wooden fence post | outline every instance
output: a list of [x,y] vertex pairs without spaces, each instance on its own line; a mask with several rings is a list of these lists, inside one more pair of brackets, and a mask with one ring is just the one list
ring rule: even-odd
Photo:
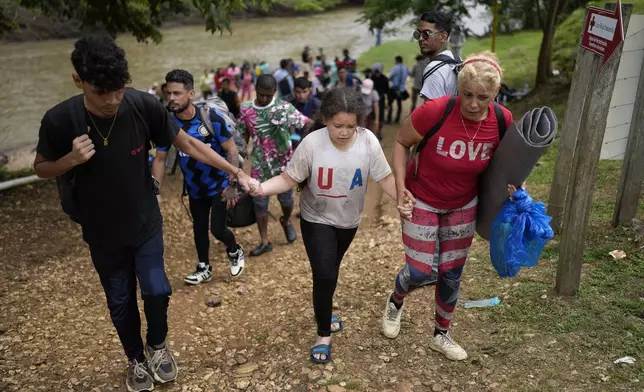
[[[592,195],[607,119],[608,112],[616,78],[623,45],[619,45],[610,59],[601,68],[602,58],[590,53],[593,58],[589,65],[585,62],[575,67],[575,72],[589,73],[590,86],[580,112],[580,124],[569,174],[569,180],[566,193],[563,213],[562,232],[556,280],[556,290],[559,295],[571,296],[576,295],[579,289],[587,229],[592,203]],[[623,30],[626,31],[630,20],[632,5],[622,5]],[[606,4],[606,9],[615,10],[616,4]],[[571,89],[579,88],[573,85]]]
[[638,88],[631,121],[627,145],[623,163],[619,188],[612,224],[615,228],[619,225],[632,220],[636,216],[639,198],[644,180],[644,64],[643,62],[638,85]]

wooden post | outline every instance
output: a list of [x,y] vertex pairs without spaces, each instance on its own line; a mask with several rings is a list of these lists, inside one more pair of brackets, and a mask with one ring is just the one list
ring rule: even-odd
[[[592,195],[607,119],[608,112],[616,78],[623,45],[620,45],[609,60],[601,68],[602,58],[594,55],[590,67],[583,69],[576,65],[575,71],[591,74],[590,87],[582,105],[580,124],[569,176],[569,184],[566,192],[561,241],[556,280],[556,290],[559,295],[571,296],[576,295],[579,289],[587,229],[592,203]],[[626,32],[630,20],[632,5],[622,5],[623,27]],[[615,4],[607,4],[605,8],[615,10]],[[572,89],[578,88],[573,85]]]
[[559,234],[563,217],[566,194],[568,188],[578,135],[581,129],[582,121],[587,115],[587,99],[596,79],[599,67],[595,67],[595,72],[590,72],[600,59],[592,53],[580,47],[577,55],[573,77],[568,99],[562,134],[559,141],[558,151],[550,193],[547,211],[552,218],[551,227]]
[[639,198],[644,180],[644,62],[640,74],[637,93],[632,116],[626,150],[624,158],[616,205],[612,222],[613,228],[630,221],[636,216]]

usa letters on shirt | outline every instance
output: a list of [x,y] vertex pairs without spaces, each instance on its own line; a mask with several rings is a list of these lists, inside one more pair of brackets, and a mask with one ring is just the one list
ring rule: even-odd
[[[317,184],[318,188],[322,191],[330,191],[333,187],[333,178],[334,168],[317,167]],[[354,173],[349,188],[350,191],[354,190],[354,188],[363,186],[363,177],[361,168],[357,168]],[[337,198],[345,198],[349,195],[332,195],[325,193],[318,193],[315,195],[320,197]]]

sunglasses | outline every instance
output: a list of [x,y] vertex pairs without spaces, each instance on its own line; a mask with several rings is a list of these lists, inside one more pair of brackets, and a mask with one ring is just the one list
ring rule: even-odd
[[423,31],[415,30],[413,33],[413,38],[416,40],[426,40],[430,38],[432,36],[440,33],[443,31],[433,31],[428,29]]

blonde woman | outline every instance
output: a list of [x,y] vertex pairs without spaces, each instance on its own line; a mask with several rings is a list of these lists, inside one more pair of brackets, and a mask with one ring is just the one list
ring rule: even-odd
[[[401,127],[393,150],[393,162],[399,205],[408,193],[413,196],[415,204],[411,219],[403,221],[403,240],[406,257],[405,265],[396,277],[394,293],[387,299],[382,322],[383,335],[394,339],[399,333],[404,298],[432,277],[434,253],[439,253],[436,282],[435,330],[429,346],[452,360],[465,360],[468,354],[450,337],[449,330],[458,299],[461,275],[475,231],[479,175],[487,168],[500,139],[501,124],[510,125],[513,121],[511,112],[492,101],[500,89],[502,71],[494,55],[488,51],[467,58],[458,76],[458,96],[429,100],[414,111]],[[408,164],[408,148],[418,144],[446,114],[443,124],[429,139],[415,160]]]

